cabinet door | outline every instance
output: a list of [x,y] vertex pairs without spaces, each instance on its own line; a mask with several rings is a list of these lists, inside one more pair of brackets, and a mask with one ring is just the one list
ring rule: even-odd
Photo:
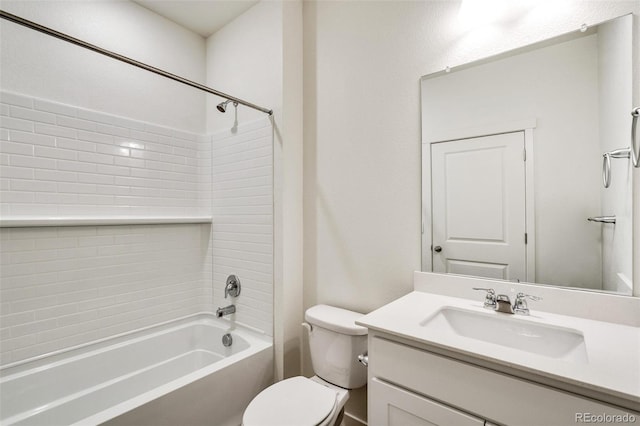
[[421,396],[381,381],[376,378],[372,378],[369,383],[369,424],[379,426],[483,426],[485,421]]

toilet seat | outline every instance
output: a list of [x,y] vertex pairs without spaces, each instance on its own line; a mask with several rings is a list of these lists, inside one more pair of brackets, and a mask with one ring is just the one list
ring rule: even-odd
[[336,402],[336,392],[314,381],[300,376],[278,382],[264,390],[251,401],[243,416],[243,426],[252,426],[256,425],[263,426],[314,426],[319,425],[333,413]]

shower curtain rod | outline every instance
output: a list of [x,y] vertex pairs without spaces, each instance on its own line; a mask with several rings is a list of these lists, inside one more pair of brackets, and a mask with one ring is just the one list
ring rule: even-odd
[[0,9],[0,17],[4,19],[62,40],[126,63],[178,82],[232,101],[267,114],[272,115],[273,111],[216,90],[198,83],[130,58],[102,48],[36,23],[25,19]]

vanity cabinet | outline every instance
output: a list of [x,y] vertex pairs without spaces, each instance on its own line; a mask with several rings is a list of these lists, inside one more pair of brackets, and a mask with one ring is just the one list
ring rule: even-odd
[[432,352],[426,347],[390,335],[369,330],[369,424],[377,426],[450,425],[501,425],[534,426],[573,425],[581,423],[599,424],[593,421],[579,421],[580,416],[594,415],[623,416],[635,416],[636,422],[640,417],[640,413],[490,369]]
[[481,419],[467,414],[452,407],[447,406],[409,391],[374,378],[368,384],[368,397],[372,402],[369,418],[374,420],[369,423],[373,425],[404,426],[421,426],[444,425],[469,426],[484,426],[485,422]]

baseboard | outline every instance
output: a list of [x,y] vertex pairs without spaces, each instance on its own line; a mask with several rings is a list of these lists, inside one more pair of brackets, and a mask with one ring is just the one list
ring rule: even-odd
[[345,412],[344,415],[343,422],[342,420],[341,426],[367,426],[367,422],[365,420],[361,419],[360,418],[349,413]]

